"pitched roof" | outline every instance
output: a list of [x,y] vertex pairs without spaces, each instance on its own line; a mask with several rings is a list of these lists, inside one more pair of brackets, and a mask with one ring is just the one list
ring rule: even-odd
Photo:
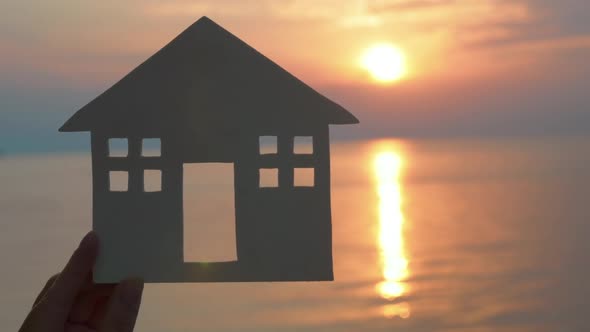
[[357,119],[345,109],[314,90],[207,17],[202,17],[163,48],[106,91],[75,113],[59,130],[67,132],[96,130],[100,129],[137,130],[195,130],[201,127],[234,129],[252,126],[273,126],[312,123],[345,124],[359,123]]

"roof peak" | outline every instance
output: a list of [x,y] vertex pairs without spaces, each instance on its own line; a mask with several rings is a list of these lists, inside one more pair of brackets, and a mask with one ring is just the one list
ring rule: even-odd
[[213,20],[206,16],[202,16],[202,17],[198,19],[195,23],[202,22],[208,22],[218,24],[213,21]]
[[169,122],[168,128],[174,128],[189,121],[206,125],[230,121],[232,126],[238,126],[246,119],[256,118],[259,123],[279,123],[299,120],[309,122],[338,124],[357,123],[357,119],[342,107],[321,95],[211,19],[204,15],[165,46],[102,94],[81,109],[64,124],[60,131],[85,131],[116,126],[124,128],[139,127],[162,127],[164,122]]
[[189,30],[197,28],[201,29],[206,28],[208,27],[213,28],[213,27],[223,31],[228,31],[225,29],[219,24],[213,20],[206,16],[203,16],[200,18],[187,28],[186,30]]

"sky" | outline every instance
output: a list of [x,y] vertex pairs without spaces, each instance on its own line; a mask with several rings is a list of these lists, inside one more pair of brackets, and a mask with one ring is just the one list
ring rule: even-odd
[[[59,134],[56,129],[73,113],[157,51],[201,16],[209,17],[319,91],[353,112],[362,121],[359,126],[333,128],[333,138],[340,139],[383,137],[498,137],[556,135],[579,135],[590,132],[590,0],[264,0],[144,1],[0,0],[0,149],[7,153],[60,151],[82,149],[89,145],[86,134]],[[362,55],[374,44],[388,43],[403,51],[406,62],[406,75],[399,81],[386,83],[375,81],[361,64]]]

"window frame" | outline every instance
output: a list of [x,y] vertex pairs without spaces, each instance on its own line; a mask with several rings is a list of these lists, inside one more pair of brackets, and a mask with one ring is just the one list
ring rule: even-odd
[[[148,136],[135,137],[127,136],[110,136],[102,139],[106,145],[106,149],[101,154],[105,161],[104,171],[109,181],[109,172],[114,171],[125,171],[128,175],[128,182],[127,191],[110,191],[110,181],[105,190],[110,193],[128,193],[126,192],[140,193],[157,194],[165,191],[165,172],[163,160],[164,156],[164,140],[162,137]],[[145,170],[159,170],[161,173],[161,191],[145,191]],[[111,156],[109,149],[109,139],[127,139],[128,152],[126,156]],[[144,139],[160,139],[160,156],[144,156],[142,151]]]
[[[302,133],[300,134],[276,135],[271,134],[259,135],[257,139],[257,155],[258,159],[257,166],[258,185],[259,189],[264,190],[281,189],[281,188],[293,190],[296,189],[315,189],[317,186],[317,177],[318,171],[317,152],[316,145],[317,135],[312,133]],[[314,174],[314,186],[296,186],[294,180],[294,173],[296,168],[308,168],[313,170]],[[260,169],[278,169],[278,187],[260,187]],[[260,147],[260,137],[264,136],[276,136],[277,140],[277,154],[261,154]],[[299,154],[295,153],[294,146],[295,137],[311,137],[313,149],[311,153]]]

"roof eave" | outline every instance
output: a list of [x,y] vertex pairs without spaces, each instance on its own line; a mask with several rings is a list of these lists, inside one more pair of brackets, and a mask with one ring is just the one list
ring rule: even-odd
[[361,122],[355,116],[348,112],[345,112],[348,114],[343,114],[339,117],[330,121],[330,124],[335,125],[346,125],[357,124]]
[[61,127],[60,127],[58,131],[61,132],[89,132],[90,130],[91,129],[78,128],[65,124]]
[[353,114],[343,107],[337,103],[329,99],[328,99],[333,106],[335,110],[334,115],[330,117],[329,124],[338,125],[358,124],[360,121]]
[[58,131],[61,132],[84,132],[91,131],[91,129],[86,126],[82,125],[79,120],[79,113],[81,110],[77,112],[71,117],[60,127]]

